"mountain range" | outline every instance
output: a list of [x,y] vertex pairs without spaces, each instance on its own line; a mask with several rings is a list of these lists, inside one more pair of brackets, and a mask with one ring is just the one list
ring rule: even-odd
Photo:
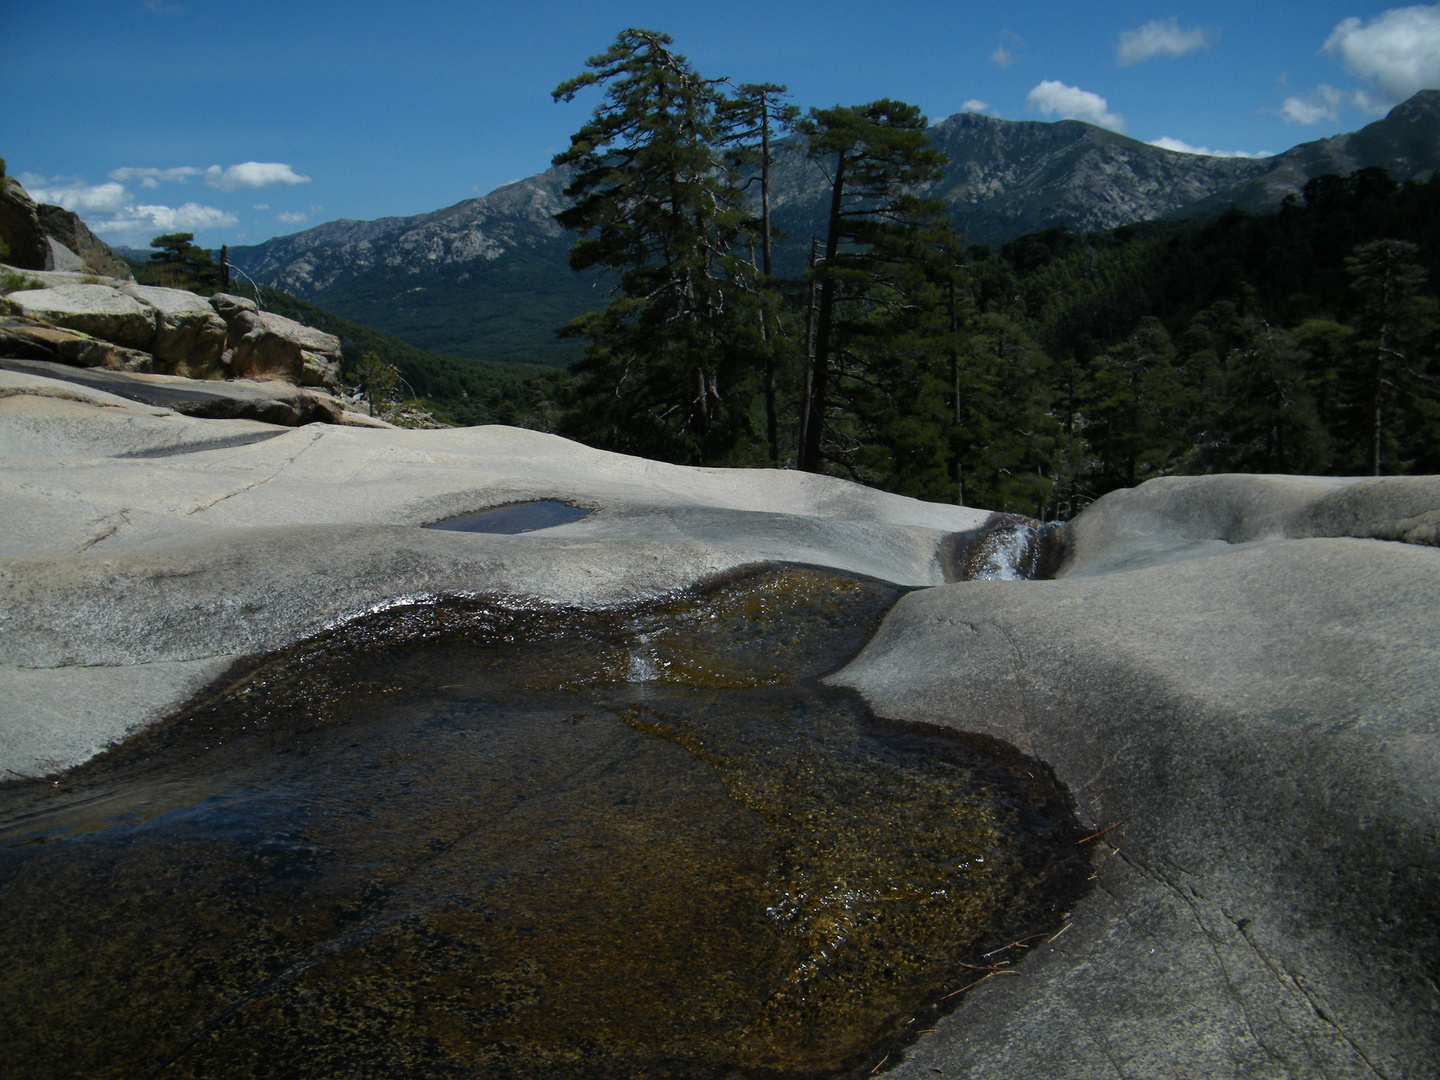
[[[608,293],[593,277],[572,273],[565,259],[574,240],[552,216],[565,206],[566,171],[554,168],[475,198],[423,215],[366,221],[338,220],[258,245],[231,249],[231,262],[258,280],[427,350],[478,359],[566,365],[579,357],[579,343],[558,340],[553,332],[575,314],[604,304]],[[1427,178],[1440,167],[1440,91],[1426,89],[1359,131],[1299,145],[1267,158],[1214,157],[1170,151],[1079,121],[1010,121],[974,113],[955,114],[930,128],[931,142],[950,158],[942,176],[925,193],[944,200],[969,241],[997,245],[1034,231],[1062,224],[1074,231],[1104,230],[1143,221],[1213,215],[1233,206],[1249,212],[1270,211],[1316,176],[1379,166],[1398,179]],[[822,227],[829,186],[821,170],[792,145],[781,154],[772,177],[772,215],[787,237],[777,254],[777,272],[794,273],[800,268],[808,238]]]

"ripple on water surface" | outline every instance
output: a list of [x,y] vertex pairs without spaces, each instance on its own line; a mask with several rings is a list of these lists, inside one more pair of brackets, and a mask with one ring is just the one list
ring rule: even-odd
[[0,1055],[33,1076],[255,1077],[305,1075],[535,1078],[829,1076],[866,1072],[970,981],[980,953],[1055,923],[1086,877],[1066,801],[1034,761],[939,730],[877,721],[855,695],[813,681],[856,653],[896,594],[874,582],[793,568],[764,571],[662,605],[598,615],[471,601],[387,610],[250,664],[186,713],[49,787],[0,789]]

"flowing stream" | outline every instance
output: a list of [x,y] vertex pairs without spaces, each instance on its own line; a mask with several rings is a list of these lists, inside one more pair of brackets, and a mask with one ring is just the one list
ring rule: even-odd
[[998,946],[1057,928],[1088,874],[1066,798],[1042,767],[1011,749],[931,728],[878,721],[856,695],[817,682],[858,652],[898,593],[874,581],[795,567],[753,572],[667,602],[617,612],[585,613],[491,599],[390,608],[242,666],[176,717],[49,785],[0,787],[0,1059],[24,1077],[478,1077],[579,1079],[861,1076],[930,1027]]

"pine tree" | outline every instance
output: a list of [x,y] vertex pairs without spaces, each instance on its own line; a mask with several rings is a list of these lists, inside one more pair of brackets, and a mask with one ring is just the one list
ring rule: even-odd
[[779,435],[776,372],[785,345],[779,294],[771,287],[773,231],[770,212],[770,177],[775,155],[775,141],[790,132],[799,118],[799,109],[783,101],[786,87],[768,83],[742,85],[719,103],[718,116],[721,144],[727,149],[730,167],[752,173],[740,186],[742,193],[759,181],[759,220],[747,222],[759,244],[761,260],[756,322],[766,418],[766,440],[770,465],[779,465]]
[[577,318],[564,332],[587,339],[586,358],[574,368],[581,380],[565,430],[593,444],[674,461],[719,461],[744,432],[748,420],[749,376],[730,344],[743,294],[754,290],[753,273],[737,249],[743,219],[740,198],[718,150],[717,83],[702,79],[671,47],[669,36],[632,28],[621,33],[608,51],[587,61],[588,71],[558,86],[553,97],[567,102],[589,87],[604,87],[606,98],[553,163],[576,170],[565,193],[576,201],[556,219],[581,235],[571,251],[570,264],[577,271],[596,268],[616,279],[613,301],[604,310]]
[[[831,190],[824,258],[815,271],[819,284],[814,340],[803,405],[798,467],[819,472],[826,460],[854,472],[853,451],[844,439],[826,439],[857,423],[873,437],[882,414],[866,415],[865,410],[879,408],[886,392],[894,392],[907,365],[925,363],[930,347],[918,348],[916,338],[925,312],[940,309],[934,286],[947,277],[958,258],[959,239],[951,228],[942,202],[921,198],[909,190],[937,177],[946,157],[929,146],[925,119],[916,106],[883,99],[864,106],[813,110],[799,128],[806,139],[808,156],[830,170]],[[916,374],[910,382],[916,390],[937,380]],[[945,334],[949,320],[941,330],[932,322],[927,332]],[[943,436],[935,453],[945,455]],[[839,405],[839,417],[829,415]]]
[[220,272],[209,253],[193,243],[193,233],[178,233],[156,236],[149,245],[157,250],[150,255],[146,279],[163,286],[200,292],[212,292],[219,286]]
[[1362,435],[1371,475],[1380,476],[1388,464],[1392,471],[1403,471],[1415,455],[1431,452],[1437,421],[1434,408],[1437,382],[1428,341],[1435,328],[1436,300],[1421,293],[1427,275],[1417,262],[1418,249],[1413,243],[1384,239],[1357,246],[1347,264],[1359,303],[1355,349],[1347,380],[1354,392],[1351,433]]

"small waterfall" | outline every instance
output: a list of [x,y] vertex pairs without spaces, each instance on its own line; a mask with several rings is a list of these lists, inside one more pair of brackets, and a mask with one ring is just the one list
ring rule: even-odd
[[992,581],[1015,581],[1047,579],[1053,577],[1063,554],[1063,524],[1059,522],[1043,522],[1018,515],[997,515],[979,529],[952,535],[947,555],[946,577],[951,581],[983,580]]

